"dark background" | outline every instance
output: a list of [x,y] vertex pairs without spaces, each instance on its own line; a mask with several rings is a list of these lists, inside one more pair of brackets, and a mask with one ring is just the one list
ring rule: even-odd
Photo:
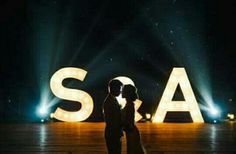
[[[89,120],[102,120],[101,105],[107,93],[107,84],[110,79],[122,75],[130,77],[135,83],[139,91],[140,99],[144,102],[139,111],[143,114],[148,112],[152,113],[157,106],[173,67],[185,67],[198,101],[203,104],[201,93],[198,82],[202,82],[208,88],[205,92],[210,94],[215,102],[221,109],[223,113],[236,111],[235,99],[236,57],[235,37],[236,33],[235,27],[236,5],[234,0],[221,1],[209,0],[135,0],[89,0],[85,1],[67,0],[1,0],[0,5],[0,108],[1,121],[31,121],[38,118],[36,112],[41,100],[43,91],[47,93],[49,102],[54,97],[48,86],[51,77],[59,68],[72,66],[82,68],[88,71],[84,82],[75,81],[71,79],[66,80],[63,84],[87,91],[94,98],[95,108]],[[62,101],[52,107],[53,112],[58,105],[71,110],[78,109],[75,104]],[[182,97],[178,89],[177,90],[177,99]]]

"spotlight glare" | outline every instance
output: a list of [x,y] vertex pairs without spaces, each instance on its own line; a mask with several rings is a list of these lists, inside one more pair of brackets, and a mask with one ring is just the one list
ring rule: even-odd
[[211,108],[210,111],[211,115],[215,116],[219,115],[219,110],[215,108]]
[[45,106],[41,106],[38,111],[39,115],[41,116],[45,116],[48,112],[47,108]]

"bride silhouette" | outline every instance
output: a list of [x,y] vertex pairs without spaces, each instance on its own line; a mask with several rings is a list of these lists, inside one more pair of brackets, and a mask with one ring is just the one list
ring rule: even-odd
[[134,86],[130,85],[125,85],[123,88],[122,93],[122,97],[126,99],[126,104],[122,111],[121,112],[123,129],[124,129],[126,135],[127,145],[127,154],[142,154],[146,153],[141,143],[140,138],[140,134],[138,129],[135,124],[134,117],[135,115],[134,102],[137,98],[138,99],[137,89]]

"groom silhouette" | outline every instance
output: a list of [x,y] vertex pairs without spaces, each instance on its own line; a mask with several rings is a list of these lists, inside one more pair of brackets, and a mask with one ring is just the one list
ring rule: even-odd
[[111,80],[108,87],[109,93],[106,98],[103,105],[104,116],[106,125],[105,130],[105,138],[108,151],[108,154],[121,154],[121,137],[123,136],[121,118],[121,108],[116,99],[116,96],[119,96],[121,92],[122,87],[122,83],[118,80]]

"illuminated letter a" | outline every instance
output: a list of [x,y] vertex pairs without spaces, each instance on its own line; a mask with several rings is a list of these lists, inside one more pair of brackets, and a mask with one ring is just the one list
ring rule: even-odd
[[[152,121],[155,122],[161,123],[163,122],[167,112],[170,111],[189,111],[192,118],[193,122],[204,122],[203,118],[201,113],[197,102],[192,89],[188,78],[186,72],[184,68],[173,68],[167,84],[159,104],[157,109],[155,113],[154,114]],[[178,85],[178,83],[182,91],[185,101],[172,101],[175,92]]]

